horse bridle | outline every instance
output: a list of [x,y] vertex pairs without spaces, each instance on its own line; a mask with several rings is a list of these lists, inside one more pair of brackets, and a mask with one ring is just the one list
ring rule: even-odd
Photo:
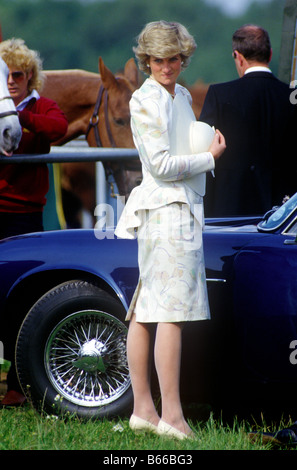
[[[101,104],[103,98],[104,107],[105,123],[108,136],[112,147],[116,147],[116,144],[113,138],[108,118],[108,93],[107,89],[105,89],[103,85],[101,85],[99,91],[97,99],[92,116],[91,116],[88,127],[86,133],[86,140],[92,127],[94,130],[95,139],[97,147],[102,147],[102,143],[100,138],[98,126],[99,122],[99,111]],[[105,91],[104,100],[103,95]]]
[[[105,122],[106,129],[108,136],[110,142],[113,148],[117,147],[112,134],[108,118],[108,90],[101,84],[99,91],[97,99],[92,116],[91,116],[88,127],[86,133],[86,140],[89,133],[93,127],[97,147],[102,147],[102,143],[100,138],[98,125],[99,123],[99,110],[103,99],[104,108]],[[107,178],[112,174],[114,179],[117,173],[121,172],[122,170],[133,171],[139,171],[139,168],[135,166],[134,160],[132,163],[127,161],[125,162],[118,162],[118,168],[112,167],[108,163],[108,162],[104,165]],[[111,189],[111,197],[116,197],[117,195],[114,191],[114,186],[112,181],[109,182]]]
[[[8,111],[1,113],[0,114],[0,118],[4,118],[12,115],[17,115],[18,117],[18,114],[16,110],[11,110],[13,111]],[[9,96],[5,96],[1,98],[0,97],[0,101],[4,101],[5,100],[10,99],[12,100],[13,98]]]

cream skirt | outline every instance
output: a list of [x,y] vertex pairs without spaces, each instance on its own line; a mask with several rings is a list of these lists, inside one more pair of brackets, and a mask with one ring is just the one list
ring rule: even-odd
[[130,320],[134,311],[138,322],[178,322],[202,320],[210,318],[206,284],[202,239],[203,209],[202,203],[196,206],[194,218],[187,204],[175,203],[151,210],[149,209],[141,211],[142,222],[137,234],[138,244],[139,281],[125,320]]

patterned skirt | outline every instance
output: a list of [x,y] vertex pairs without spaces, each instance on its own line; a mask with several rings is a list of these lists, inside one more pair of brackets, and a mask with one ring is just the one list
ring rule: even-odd
[[130,320],[133,313],[136,313],[136,322],[182,322],[210,319],[206,282],[202,238],[203,214],[202,198],[201,203],[195,205],[194,217],[187,204],[179,203],[174,203],[155,209],[149,209],[141,211],[141,224],[137,231],[138,245],[139,281],[128,311],[126,320]]

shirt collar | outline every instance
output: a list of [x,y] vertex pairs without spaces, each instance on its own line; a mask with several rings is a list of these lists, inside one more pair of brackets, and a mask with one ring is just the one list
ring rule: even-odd
[[265,72],[272,73],[272,72],[268,67],[262,66],[252,66],[247,69],[244,74],[247,74],[253,72]]
[[[154,81],[157,85],[163,88],[167,91],[165,87],[158,82],[153,76],[149,76],[148,80],[149,79],[150,79]],[[180,93],[181,88],[182,88],[180,84],[176,83],[175,86],[175,93],[176,95],[179,91]],[[169,91],[168,93],[170,94]]]
[[16,106],[17,111],[22,111],[26,106],[31,99],[34,98],[37,100],[41,97],[40,96],[38,92],[34,89],[27,97]]

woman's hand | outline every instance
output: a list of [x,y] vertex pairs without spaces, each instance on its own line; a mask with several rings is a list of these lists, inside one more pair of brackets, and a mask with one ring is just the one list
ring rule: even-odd
[[215,135],[212,143],[209,149],[209,152],[211,152],[215,160],[217,160],[222,154],[225,151],[226,147],[225,139],[222,133],[218,130],[216,130],[215,133]]

